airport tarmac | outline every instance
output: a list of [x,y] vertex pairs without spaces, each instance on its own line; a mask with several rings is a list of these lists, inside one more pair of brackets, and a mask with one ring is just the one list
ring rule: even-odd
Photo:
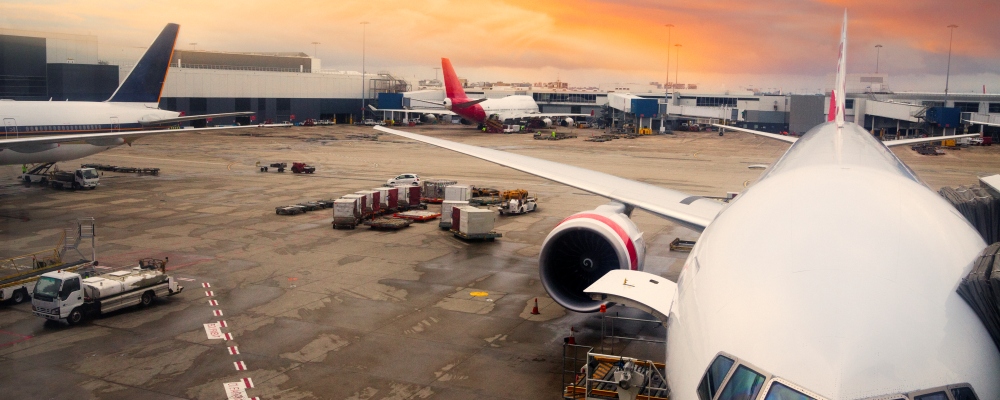
[[[356,137],[376,133],[365,126],[249,129],[238,133],[182,133],[152,137],[84,159],[59,164],[66,169],[89,163],[161,168],[159,177],[105,172],[98,190],[60,191],[16,182],[20,166],[0,166],[0,256],[9,257],[54,246],[63,228],[77,218],[96,218],[99,262],[109,267],[126,267],[143,257],[170,258],[168,269],[186,288],[181,294],[158,301],[151,309],[128,309],[67,328],[32,316],[28,305],[0,305],[0,384],[9,398],[190,399],[225,399],[224,383],[253,380],[246,394],[268,399],[557,398],[561,390],[563,339],[574,329],[578,345],[600,346],[600,315],[570,313],[550,301],[538,281],[537,257],[543,238],[564,217],[607,203],[605,199],[466,156],[389,135],[374,141]],[[597,143],[582,140],[597,130],[575,130],[578,138],[559,141],[533,140],[530,135],[488,135],[460,125],[405,128],[434,136],[567,163],[704,196],[721,196],[751,184],[761,173],[748,165],[773,163],[786,149],[787,144],[739,133],[689,132]],[[497,230],[505,235],[495,242],[465,243],[438,229],[436,220],[395,232],[331,229],[330,209],[294,216],[275,216],[274,206],[331,198],[382,185],[386,179],[405,172],[501,189],[525,188],[539,197],[539,212],[497,219]],[[932,188],[978,183],[976,177],[1000,171],[1000,146],[955,150],[937,157],[919,155],[905,146],[894,151]],[[673,238],[696,239],[698,234],[639,210],[633,215],[647,242],[646,270],[676,280],[687,253],[670,252],[667,245]],[[257,171],[256,163],[303,161],[318,167],[314,175]],[[662,345],[635,342],[618,344],[615,353],[663,361]],[[207,340],[204,324],[224,320],[232,340]],[[634,323],[618,329],[647,338],[663,337],[664,329]],[[609,312],[643,318],[640,312],[612,306]],[[541,315],[529,313],[537,297]]]

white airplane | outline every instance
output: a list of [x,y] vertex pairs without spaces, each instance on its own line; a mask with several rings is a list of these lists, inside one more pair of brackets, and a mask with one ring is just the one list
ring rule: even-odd
[[[108,100],[103,102],[22,101],[0,100],[0,118],[3,122],[3,135],[0,139],[0,165],[39,163],[48,163],[71,160],[95,154],[132,141],[140,137],[166,133],[182,132],[173,128],[180,122],[213,118],[252,115],[254,112],[242,112],[189,116],[183,116],[178,112],[158,109],[158,105],[179,29],[178,24],[168,24],[150,46],[127,77]],[[239,128],[235,127],[184,129],[185,132]]]
[[[589,312],[607,301],[637,307],[661,318],[667,329],[666,374],[672,400],[729,400],[734,399],[785,400],[826,399],[937,400],[1000,399],[1000,354],[985,326],[955,290],[987,244],[970,224],[948,203],[919,180],[887,147],[942,138],[924,138],[881,143],[859,126],[844,120],[846,21],[845,12],[832,117],[798,139],[749,131],[791,143],[790,148],[756,183],[728,204],[576,167],[380,127],[375,129],[438,146],[578,188],[610,199],[613,203],[571,216],[556,226],[544,241],[540,255],[540,279],[552,299],[572,311]],[[643,271],[644,236],[628,216],[635,207],[703,232],[675,283]]]
[[541,113],[537,104],[531,96],[521,95],[515,95],[494,99],[471,99],[466,94],[449,59],[442,57],[442,68],[444,79],[446,98],[440,103],[417,99],[410,100],[440,105],[443,109],[372,109],[378,111],[412,113],[448,115],[456,114],[468,121],[474,122],[482,126],[488,118],[495,118],[502,122],[508,120],[540,120],[545,127],[553,125],[553,118],[557,119],[560,124],[566,126],[574,124],[573,117],[588,117],[590,114],[562,113]]

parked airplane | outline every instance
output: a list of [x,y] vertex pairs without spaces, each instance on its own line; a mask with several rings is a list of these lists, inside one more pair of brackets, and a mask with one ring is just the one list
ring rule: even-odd
[[39,163],[48,163],[71,160],[95,154],[149,135],[168,133],[228,129],[237,127],[202,128],[177,130],[176,125],[181,122],[226,117],[252,115],[254,112],[242,112],[187,116],[183,116],[178,112],[158,109],[158,104],[168,70],[179,28],[178,24],[167,24],[126,78],[106,102],[47,101],[22,101],[0,100],[0,118],[3,122],[4,136],[0,137],[0,165]]
[[446,98],[440,103],[416,99],[410,100],[442,106],[444,109],[372,109],[378,111],[447,115],[456,114],[469,121],[482,126],[488,118],[495,118],[500,121],[513,120],[517,121],[528,120],[539,120],[545,126],[551,126],[554,120],[565,126],[572,125],[575,117],[586,117],[590,114],[564,113],[541,113],[537,104],[531,96],[521,95],[515,95],[494,99],[471,99],[466,94],[449,59],[442,57],[442,68],[444,79]]
[[[955,209],[930,189],[886,147],[941,139],[925,138],[881,143],[855,123],[845,122],[846,16],[845,12],[832,121],[821,124],[798,139],[750,131],[793,144],[756,183],[728,204],[577,167],[381,127],[375,129],[424,142],[542,177],[611,199],[613,203],[567,217],[544,240],[540,254],[540,279],[553,300],[573,311],[594,311],[607,301],[644,309],[661,319],[667,328],[666,373],[672,399],[728,400],[733,399],[858,399],[955,400],[1000,398],[1000,354],[984,325],[955,290],[987,244]],[[630,219],[633,208],[639,208],[703,232],[686,261],[677,284],[643,271],[644,236]]]

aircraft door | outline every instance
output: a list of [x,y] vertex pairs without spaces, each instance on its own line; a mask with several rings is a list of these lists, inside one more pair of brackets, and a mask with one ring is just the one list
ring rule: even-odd
[[119,118],[117,117],[111,117],[111,132],[116,132],[120,131],[120,125]]
[[16,121],[14,118],[4,118],[3,121],[4,126],[5,138],[18,138],[18,131]]

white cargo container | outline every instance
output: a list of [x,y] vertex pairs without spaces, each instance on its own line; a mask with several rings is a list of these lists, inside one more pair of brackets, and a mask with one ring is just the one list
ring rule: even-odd
[[491,233],[495,225],[495,212],[489,209],[483,209],[470,206],[465,206],[460,208],[460,213],[458,231],[469,236],[473,236]]
[[384,210],[389,208],[389,198],[388,200],[390,190],[397,190],[396,188],[382,187],[379,187],[371,189],[380,193],[379,197],[380,201],[380,209]]
[[445,201],[468,201],[469,197],[470,187],[467,185],[450,185],[445,188]]
[[367,215],[371,213],[371,209],[370,204],[367,203],[369,197],[362,194],[349,194],[341,197],[341,199],[357,199],[359,203],[357,203],[363,219]]
[[359,198],[342,198],[334,201],[333,212],[333,228],[347,228],[354,229],[361,220],[362,216]]
[[366,196],[365,197],[365,204],[367,208],[366,213],[370,213],[369,214],[377,212],[379,209],[379,204],[375,204],[373,201],[375,197],[375,193],[379,192],[368,190],[358,191],[354,193]]
[[467,206],[469,201],[460,201],[446,200],[442,202],[441,222],[440,220],[439,225],[442,228],[450,229],[452,222],[452,209],[455,207]]

